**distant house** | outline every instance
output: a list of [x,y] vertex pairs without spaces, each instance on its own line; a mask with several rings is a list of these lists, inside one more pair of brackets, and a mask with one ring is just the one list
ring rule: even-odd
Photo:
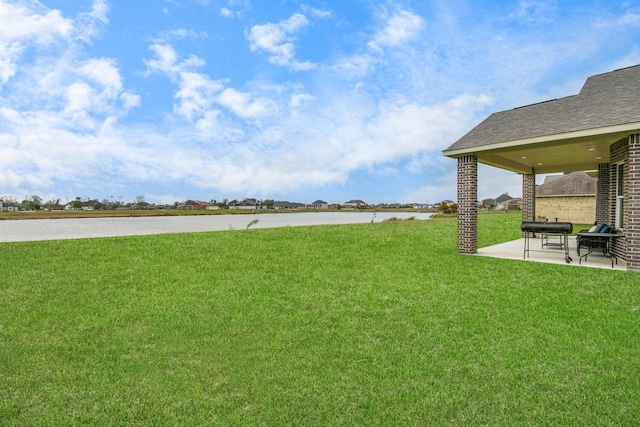
[[315,209],[328,209],[328,203],[322,200],[317,200],[310,204],[310,208]]
[[501,205],[505,202],[507,202],[512,199],[514,199],[508,193],[504,193],[496,197],[496,206],[503,206]]
[[144,202],[139,202],[132,205],[131,208],[133,210],[146,210],[153,209],[149,203],[142,201]]
[[0,200],[0,212],[2,211],[11,212],[15,212],[19,211],[19,208],[17,204],[10,202],[6,202],[2,200]]
[[82,210],[87,211],[94,211],[100,203],[97,199],[92,199],[94,200],[90,200],[83,202],[82,201],[81,208]]
[[279,201],[275,201],[273,205],[273,208],[277,210],[282,209],[302,209],[306,208],[306,205],[297,202]]
[[554,222],[557,217],[558,221],[586,224],[592,223],[596,213],[596,193],[597,179],[585,172],[574,172],[562,175],[552,175],[546,177],[544,183],[536,187],[536,195],[535,200],[537,216]]
[[367,205],[364,201],[360,200],[351,200],[346,202],[342,205],[343,209],[357,209],[366,207]]
[[501,204],[501,209],[510,211],[513,210],[521,210],[522,208],[522,199],[520,198],[511,198]]
[[479,207],[486,209],[494,209],[496,206],[496,199],[492,198],[485,198],[487,199],[483,199],[479,204]]
[[177,209],[180,210],[202,210],[206,208],[208,204],[207,202],[190,200],[185,201],[185,202],[178,204]]
[[261,207],[261,203],[259,200],[252,198],[248,198],[238,202],[229,205],[229,210],[256,210]]

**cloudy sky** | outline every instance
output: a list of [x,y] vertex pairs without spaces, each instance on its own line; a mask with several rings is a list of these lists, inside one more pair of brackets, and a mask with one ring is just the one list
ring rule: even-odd
[[[251,197],[311,203],[318,198],[330,203],[361,199],[368,203],[403,202],[431,203],[456,198],[456,162],[441,155],[444,150],[492,112],[577,93],[588,76],[640,63],[640,1],[596,0],[529,0],[525,1],[431,0],[0,0],[0,196],[58,198],[112,198],[130,201],[141,195],[149,202],[166,203],[188,199],[216,200]],[[521,194],[521,177],[515,174],[481,166],[479,197]]]

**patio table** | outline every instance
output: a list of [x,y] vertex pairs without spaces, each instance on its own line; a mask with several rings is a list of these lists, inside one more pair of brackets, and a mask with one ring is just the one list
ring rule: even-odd
[[587,261],[588,255],[592,254],[595,246],[602,245],[604,242],[603,253],[605,257],[611,260],[612,268],[614,267],[614,259],[617,265],[618,260],[616,255],[611,252],[611,242],[613,239],[625,237],[625,234],[615,233],[607,233],[585,232],[580,232],[576,234],[578,236],[586,238],[588,243],[588,252],[579,258],[580,265],[583,258]]

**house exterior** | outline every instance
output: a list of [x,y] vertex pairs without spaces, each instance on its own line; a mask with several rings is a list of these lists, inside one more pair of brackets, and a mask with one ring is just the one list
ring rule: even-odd
[[343,209],[357,209],[366,207],[367,205],[364,201],[360,200],[351,200],[346,202],[342,204]]
[[92,199],[94,200],[88,200],[84,202],[82,202],[81,209],[84,211],[94,211],[96,208],[101,203],[96,199]]
[[490,198],[486,198],[479,202],[478,205],[480,208],[487,209],[494,209],[496,206],[496,199]]
[[184,202],[177,205],[177,209],[180,210],[202,210],[206,208],[208,204],[207,202],[190,200],[188,200]]
[[512,198],[502,203],[499,208],[502,210],[508,211],[513,210],[521,210],[522,208],[522,199],[518,198]]
[[313,209],[319,210],[321,209],[325,210],[328,209],[328,203],[322,200],[317,200],[310,204],[310,208]]
[[275,201],[272,207],[276,210],[282,210],[286,209],[293,210],[298,210],[305,209],[306,205],[303,204],[298,202],[280,201]]
[[507,202],[513,198],[506,193],[503,193],[503,194],[496,198],[495,201],[495,207],[498,209],[503,209],[504,207],[503,205]]
[[146,202],[143,201],[133,204],[131,207],[132,210],[146,210],[155,209],[155,206],[153,206],[150,204]]
[[492,114],[444,151],[444,155],[457,160],[458,217],[458,251],[469,255],[477,251],[477,162],[512,171],[522,176],[523,201],[522,214],[523,222],[536,220],[536,175],[562,172],[597,171],[596,206],[592,222],[607,223],[626,236],[612,241],[612,252],[627,265],[628,270],[640,272],[640,64],[589,77],[578,94]]
[[537,220],[544,219],[552,221],[568,222],[584,224],[592,223],[595,219],[597,178],[594,177],[583,171],[577,171],[566,174],[547,176],[543,184],[536,187],[535,203]]
[[19,208],[17,204],[10,202],[6,202],[0,199],[0,212],[15,212],[19,211]]

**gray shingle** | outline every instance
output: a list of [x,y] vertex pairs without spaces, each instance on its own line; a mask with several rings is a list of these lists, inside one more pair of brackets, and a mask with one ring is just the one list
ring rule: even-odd
[[572,173],[556,177],[545,181],[543,184],[536,187],[536,196],[549,196],[572,195],[595,195],[597,179],[584,172],[574,172]]
[[611,126],[640,122],[640,64],[606,73],[589,77],[578,95],[575,95],[495,113],[490,116],[448,148],[445,152],[497,143]]

